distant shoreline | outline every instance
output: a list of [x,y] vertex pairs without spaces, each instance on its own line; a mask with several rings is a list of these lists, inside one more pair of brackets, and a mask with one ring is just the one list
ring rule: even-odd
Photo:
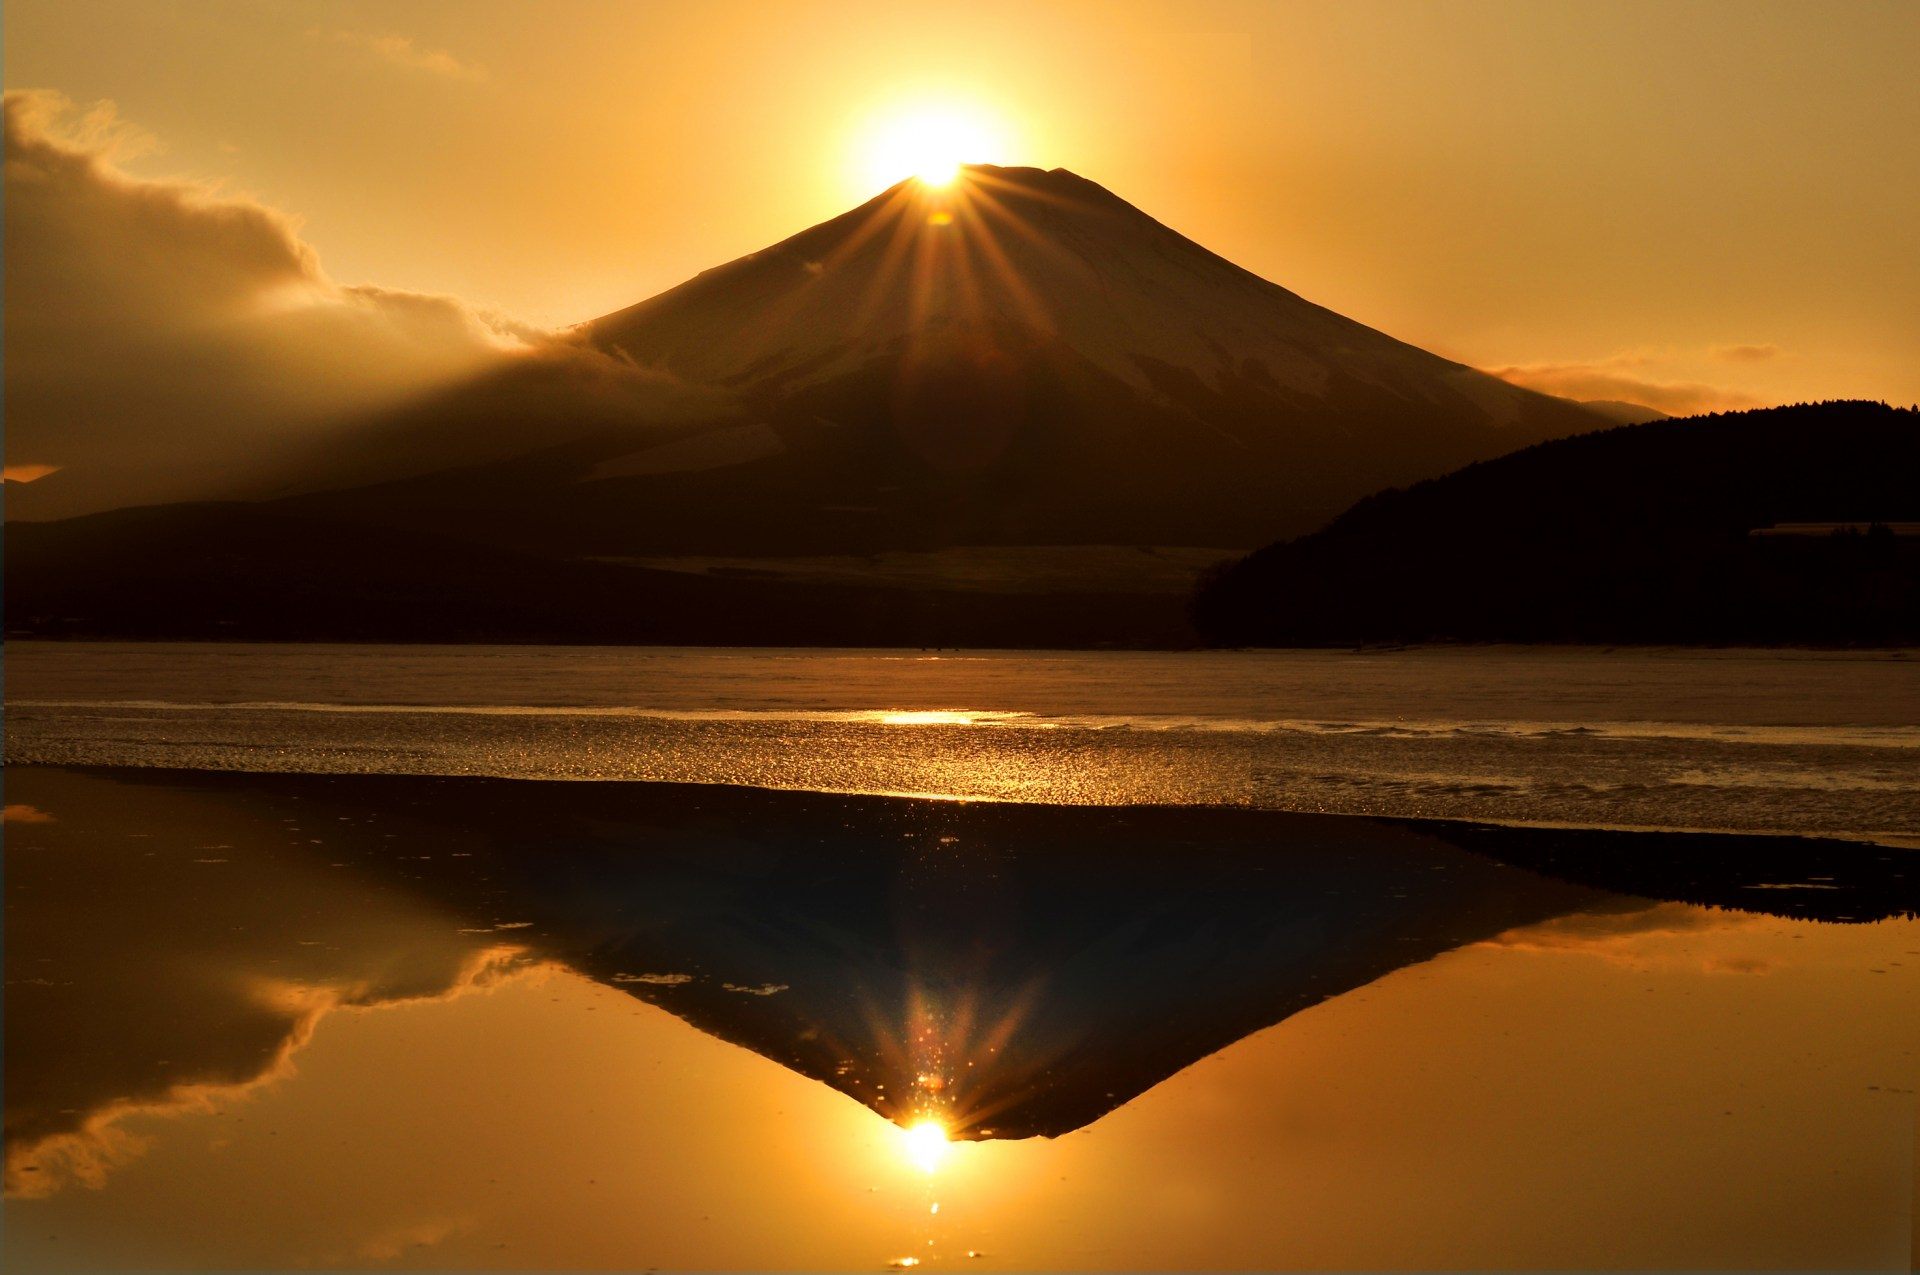
[[147,636],[106,633],[53,633],[25,629],[4,634],[5,643],[267,646],[518,648],[556,647],[618,649],[807,650],[1034,653],[1283,653],[1292,652],[1372,654],[1404,651],[1521,650],[1557,650],[1591,652],[1790,652],[1875,655],[1901,658],[1920,657],[1920,641],[1900,645],[1797,642],[1620,642],[1475,639],[1238,646],[1127,644],[1114,643],[1079,645],[979,643],[941,646],[879,642],[856,644],[828,641],[644,641],[612,642],[587,638],[487,638],[455,639],[413,638],[241,637],[173,635]]
[[[1828,869],[1853,873],[1885,896],[1889,915],[1920,915],[1920,862],[1911,878],[1899,860],[1859,852],[1885,849],[1920,850],[1920,838],[1886,840],[1857,835],[1571,824],[1258,808],[1220,804],[1084,804],[782,788],[756,785],[619,779],[574,780],[472,775],[252,771],[163,766],[25,765],[8,767],[34,773],[82,774],[137,783],[179,783],[232,791],[313,786],[347,796],[412,789],[452,795],[488,792],[562,796],[569,811],[589,806],[596,817],[616,818],[624,797],[657,819],[664,810],[732,811],[783,828],[796,819],[831,827],[910,828],[921,813],[973,836],[1043,836],[1055,825],[1126,826],[1130,835],[1165,834],[1171,844],[1194,836],[1215,835],[1237,840],[1261,829],[1328,833],[1336,842],[1374,824],[1428,834],[1511,865],[1624,893],[1738,907],[1744,890],[1775,890],[1778,877]],[[1623,859],[1607,852],[1624,842],[1667,853]],[[1772,901],[1761,894],[1744,900],[1752,910]],[[462,797],[449,808],[467,809]],[[1834,899],[1813,899],[1825,909]]]

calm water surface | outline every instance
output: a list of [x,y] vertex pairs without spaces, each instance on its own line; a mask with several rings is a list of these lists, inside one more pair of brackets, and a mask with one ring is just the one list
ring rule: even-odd
[[[865,653],[70,647],[9,650],[5,908],[6,1249],[9,1267],[1329,1268],[1909,1267],[1914,1245],[1920,924],[1912,855],[1913,664],[1893,657],[1483,652],[1201,657],[1013,655],[939,661]],[[1373,781],[1364,804],[1307,781],[1345,765]],[[1747,830],[1709,834],[1514,826],[1509,821]],[[1643,775],[1637,796],[1593,771]]]

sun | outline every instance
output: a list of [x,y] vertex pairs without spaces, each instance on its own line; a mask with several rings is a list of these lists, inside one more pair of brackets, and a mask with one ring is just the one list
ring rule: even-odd
[[862,175],[868,187],[886,187],[910,177],[928,185],[942,187],[952,184],[964,164],[997,162],[1005,156],[1006,129],[988,113],[977,108],[955,105],[930,105],[889,112],[868,128],[859,148]]
[[933,1173],[940,1167],[950,1148],[948,1131],[940,1121],[931,1117],[923,1117],[902,1131],[902,1146],[907,1159],[924,1172]]

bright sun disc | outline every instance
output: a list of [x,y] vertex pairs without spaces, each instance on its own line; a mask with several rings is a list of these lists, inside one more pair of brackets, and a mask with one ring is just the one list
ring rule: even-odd
[[923,1118],[904,1130],[904,1143],[907,1158],[924,1172],[931,1173],[938,1169],[950,1149],[947,1131],[939,1121],[931,1118]]
[[929,108],[890,116],[873,130],[863,147],[864,165],[869,183],[885,187],[910,176],[932,186],[946,186],[956,179],[963,164],[995,161],[1003,152],[999,130],[983,116],[953,108]]

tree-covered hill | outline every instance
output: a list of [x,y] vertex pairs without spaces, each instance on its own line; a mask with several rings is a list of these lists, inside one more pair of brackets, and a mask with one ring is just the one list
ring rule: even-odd
[[1370,495],[1316,533],[1267,547],[1216,574],[1195,599],[1195,623],[1210,642],[1222,645],[1314,645],[1443,640],[1724,643],[1920,643],[1920,538],[1901,523],[1920,523],[1920,410],[1869,402],[1835,401],[1636,424],[1541,444],[1404,489]]

